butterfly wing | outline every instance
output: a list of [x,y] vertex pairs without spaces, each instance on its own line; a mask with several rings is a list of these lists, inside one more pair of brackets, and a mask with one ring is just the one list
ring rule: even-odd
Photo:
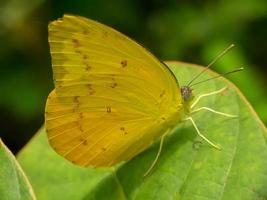
[[49,41],[51,54],[55,88],[50,94],[47,101],[45,121],[49,141],[52,147],[61,155],[75,163],[84,166],[110,166],[124,160],[128,160],[146,148],[159,136],[164,133],[164,126],[162,126],[162,118],[168,118],[173,110],[180,106],[181,98],[178,83],[167,67],[141,46],[127,37],[111,28],[92,20],[77,16],[66,15],[62,18],[49,24]]

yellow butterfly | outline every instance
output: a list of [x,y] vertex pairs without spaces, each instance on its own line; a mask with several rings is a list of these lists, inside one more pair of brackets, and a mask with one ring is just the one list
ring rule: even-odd
[[118,31],[97,22],[80,16],[64,15],[64,17],[49,24],[49,39],[55,87],[48,97],[46,106],[45,121],[49,142],[56,152],[76,164],[83,166],[93,166],[97,167],[111,166],[122,161],[129,160],[150,146],[157,138],[162,137],[160,149],[153,166],[155,164],[161,149],[164,136],[178,123],[183,120],[190,120],[201,137],[214,147],[219,148],[198,131],[193,119],[187,114],[201,110],[207,110],[230,117],[233,116],[204,107],[194,111],[190,111],[202,97],[219,93],[224,89],[200,96],[192,105],[193,94],[190,86],[180,87],[175,77],[166,65],[160,61],[144,48]]

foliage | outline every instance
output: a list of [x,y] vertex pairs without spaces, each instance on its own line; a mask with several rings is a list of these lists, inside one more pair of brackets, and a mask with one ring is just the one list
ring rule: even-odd
[[[200,1],[176,1],[172,0],[162,1],[155,0],[143,1],[126,1],[120,0],[110,1],[106,0],[74,1],[53,1],[33,0],[9,1],[5,0],[0,3],[1,14],[0,19],[1,28],[0,33],[1,48],[0,53],[1,71],[0,86],[1,96],[0,101],[1,135],[13,150],[17,150],[40,126],[43,122],[44,106],[48,93],[53,89],[50,59],[47,38],[47,26],[50,21],[60,17],[65,13],[76,14],[91,18],[112,26],[135,39],[150,49],[160,58],[166,60],[181,60],[194,63],[208,64],[215,56],[231,43],[235,43],[237,47],[213,67],[220,72],[225,72],[237,67],[246,67],[242,75],[234,74],[231,78],[245,94],[266,125],[267,121],[267,113],[265,107],[267,96],[265,89],[266,83],[267,44],[265,40],[267,32],[267,5],[265,0],[239,0],[233,1],[225,0],[215,1],[209,0],[204,2]],[[21,129],[24,134],[21,136]],[[26,133],[31,135],[25,136]]]
[[0,163],[1,161],[0,170],[0,192],[1,200],[34,200],[36,199],[30,184],[29,183],[21,168],[12,154],[0,139]]
[[[82,168],[74,165],[56,154],[49,145],[43,127],[33,139],[20,153],[18,157],[19,161],[29,177],[37,196],[39,200],[54,199],[98,199],[184,199],[189,200],[208,199],[212,200],[231,199],[244,200],[267,199],[267,186],[267,150],[266,145],[267,133],[266,129],[245,98],[235,86],[225,79],[216,79],[199,85],[194,90],[197,96],[226,86],[229,88],[223,94],[207,97],[197,105],[206,106],[225,112],[238,115],[238,118],[227,118],[204,111],[193,115],[197,125],[204,135],[221,146],[221,151],[214,149],[198,138],[195,130],[189,122],[179,124],[168,137],[164,144],[163,151],[157,164],[149,176],[142,177],[155,157],[158,147],[158,143],[125,164],[109,169],[102,169]],[[183,63],[171,62],[169,65],[182,85],[186,84],[190,79],[202,69],[197,66]],[[202,76],[203,80],[216,75],[212,71]]]

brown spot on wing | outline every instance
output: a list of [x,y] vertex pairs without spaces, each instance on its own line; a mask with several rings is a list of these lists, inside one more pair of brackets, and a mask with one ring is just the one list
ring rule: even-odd
[[124,135],[129,134],[127,133],[129,132],[125,131],[125,127],[120,127],[120,129],[123,133]]
[[76,162],[74,160],[70,161],[74,164],[76,164]]
[[79,103],[80,99],[80,97],[78,96],[74,96],[73,99],[74,103]]
[[74,45],[74,47],[79,47],[80,45],[80,44],[79,40],[75,39],[72,39],[72,41]]
[[81,121],[84,117],[83,114],[84,113],[79,113],[79,117]]
[[90,91],[92,88],[92,84],[88,83],[90,84],[86,84],[86,85],[89,89]]
[[88,71],[92,68],[88,63],[84,63],[85,65],[85,70]]
[[76,48],[75,53],[80,54],[81,54],[81,51],[77,49]]
[[114,74],[112,74],[112,78],[111,78],[113,83],[112,83],[110,87],[113,88],[117,87],[118,84],[117,83],[115,80],[114,76],[116,75]]
[[111,107],[108,106],[107,109],[107,113],[111,113]]
[[73,98],[74,106],[72,110],[73,113],[77,111],[79,109],[80,103],[80,97],[78,96],[74,96]]
[[86,140],[84,140],[82,144],[86,146],[87,144],[88,146],[88,141]]
[[104,147],[101,148],[102,151],[106,151],[107,149]]
[[92,95],[96,93],[96,91],[94,90],[90,90],[89,93],[89,95]]
[[88,84],[86,85],[89,91],[89,95],[92,95],[96,93],[97,92],[93,89],[92,84]]
[[85,138],[82,137],[82,135],[79,139],[80,142],[84,145],[88,145],[88,140]]
[[85,132],[84,131],[81,124],[79,124],[79,129],[81,132]]
[[89,31],[87,30],[83,30],[83,34],[86,35],[90,34],[89,33]]
[[113,84],[112,82],[111,88],[113,88],[117,87],[118,84],[115,82]]
[[121,64],[123,68],[127,66],[127,60],[122,60],[120,64]]
[[103,37],[106,38],[104,37],[108,37],[108,32],[106,31],[103,32]]
[[165,94],[166,93],[164,89],[160,94],[160,98],[162,98]]

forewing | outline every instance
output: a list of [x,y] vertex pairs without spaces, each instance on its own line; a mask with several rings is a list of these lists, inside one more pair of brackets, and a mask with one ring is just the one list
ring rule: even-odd
[[181,99],[178,90],[178,84],[168,68],[142,47],[122,34],[113,29],[99,23],[82,17],[66,15],[61,19],[49,24],[49,41],[52,61],[55,89],[49,96],[46,107],[46,125],[49,141],[58,153],[77,164],[87,166],[109,166],[123,160],[128,160],[145,148],[157,137],[162,133],[159,117],[163,115],[168,115],[170,109]]

